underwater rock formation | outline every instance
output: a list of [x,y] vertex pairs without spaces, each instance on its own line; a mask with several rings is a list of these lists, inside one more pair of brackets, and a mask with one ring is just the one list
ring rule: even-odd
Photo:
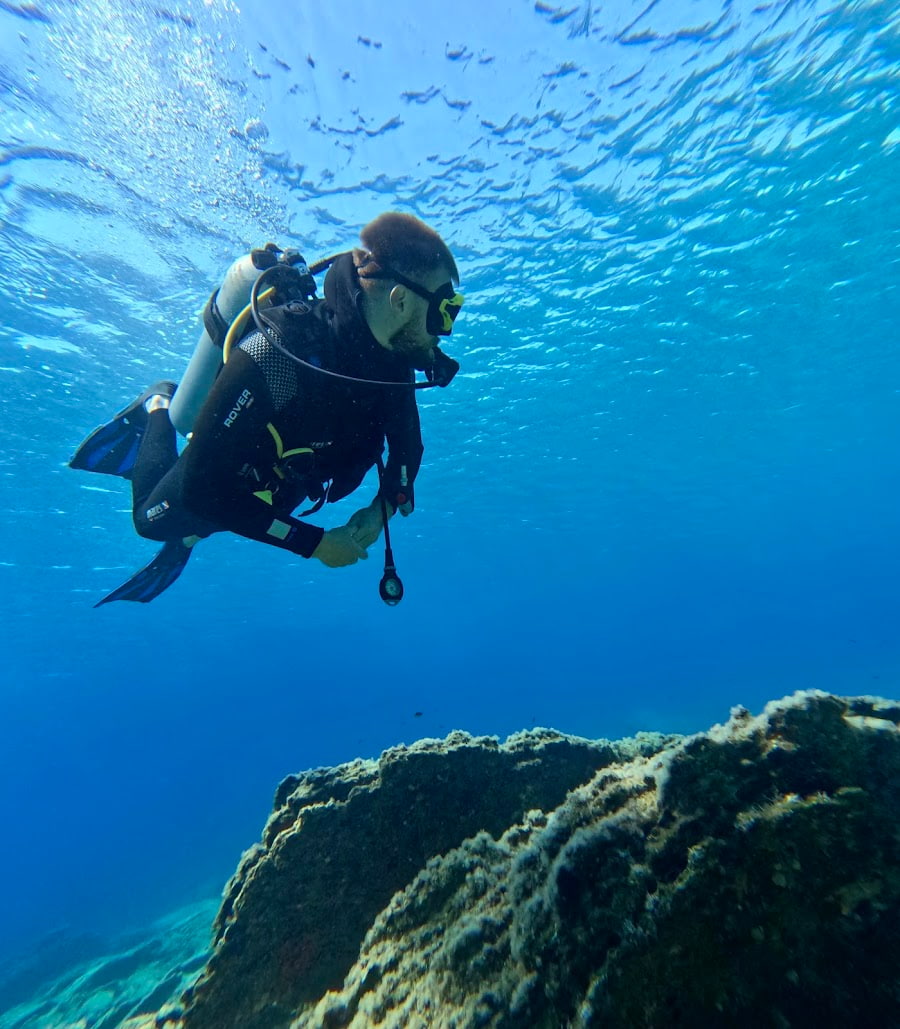
[[246,853],[229,887],[215,929],[214,953],[205,975],[188,997],[185,1027],[214,1029],[286,1026],[296,1012],[315,1003],[327,990],[338,988],[354,963],[367,930],[396,893],[408,886],[431,858],[449,852],[482,831],[499,837],[531,809],[554,810],[573,788],[589,780],[598,768],[615,765],[639,753],[654,753],[666,740],[653,734],[620,743],[593,742],[543,730],[514,735],[502,746],[493,738],[474,738],[458,731],[442,741],[428,740],[387,750],[378,761],[358,761],[333,769],[320,769],[287,779],[279,786],[261,844]]
[[592,742],[545,731],[522,733],[502,744],[461,734],[388,751],[379,759],[294,776],[280,785],[261,843],[243,856],[216,921],[213,954],[198,981],[156,1024],[198,1029],[370,1026],[615,1026],[897,1025],[900,991],[900,704],[867,697],[843,698],[812,691],[770,704],[758,718],[736,708],[727,724],[687,738],[645,735],[617,743]]

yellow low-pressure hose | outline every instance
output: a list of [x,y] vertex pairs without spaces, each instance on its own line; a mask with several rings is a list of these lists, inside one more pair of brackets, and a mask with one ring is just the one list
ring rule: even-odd
[[[233,320],[227,332],[223,346],[223,364],[227,363],[234,342],[242,337],[247,323],[252,314],[251,304],[248,304]],[[268,301],[275,291],[275,287],[270,287],[259,296],[258,302]]]

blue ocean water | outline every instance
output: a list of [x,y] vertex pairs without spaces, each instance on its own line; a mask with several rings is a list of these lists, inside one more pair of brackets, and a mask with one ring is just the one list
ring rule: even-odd
[[[3,662],[0,671],[0,880],[5,884],[0,954],[22,953],[53,928],[117,933],[219,890],[266,818],[274,788],[283,775],[459,728],[499,736],[535,725],[609,738],[644,730],[693,731],[801,687],[897,696],[900,656],[897,616],[900,390],[899,341],[900,15],[892,2],[542,2],[458,3],[339,0],[316,6],[182,0],[172,7],[126,0],[0,2],[0,230],[3,256],[0,330]],[[408,595],[395,610],[378,600],[381,556],[336,572],[231,536],[204,541],[180,582],[152,605],[91,605],[151,557],[156,547],[133,536],[125,487],[65,467],[81,438],[155,379],[183,371],[199,332],[197,313],[233,258],[271,238],[315,258],[354,245],[360,226],[386,208],[415,212],[444,234],[458,258],[467,305],[447,349],[463,363],[454,385],[421,396],[426,452],[413,518],[393,523],[395,555]],[[339,525],[359,505],[350,499],[325,513],[322,524]]]

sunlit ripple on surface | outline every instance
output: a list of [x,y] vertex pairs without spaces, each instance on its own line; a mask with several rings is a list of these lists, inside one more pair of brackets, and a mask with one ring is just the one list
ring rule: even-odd
[[454,482],[461,454],[477,477],[490,442],[500,460],[482,472],[519,491],[518,470],[527,466],[559,496],[572,478],[566,459],[587,439],[597,445],[580,456],[627,489],[634,478],[665,480],[676,463],[689,492],[714,476],[752,476],[773,459],[772,438],[797,434],[796,411],[803,410],[809,436],[828,429],[838,381],[848,388],[879,371],[879,347],[859,347],[859,335],[889,331],[891,303],[862,319],[863,296],[891,297],[896,266],[891,163],[896,157],[896,112],[886,99],[897,81],[898,21],[886,3],[721,5],[510,5],[501,17],[484,17],[478,4],[431,5],[416,26],[386,33],[380,4],[342,2],[279,24],[265,4],[183,4],[176,10],[98,0],[76,5],[46,4],[6,46],[4,89],[12,101],[0,124],[4,239],[20,282],[1,340],[57,337],[61,309],[77,365],[60,362],[34,372],[95,393],[112,358],[124,372],[124,393],[157,371],[177,374],[196,335],[194,318],[206,292],[235,250],[270,237],[293,242],[314,256],[350,244],[360,223],[383,206],[409,207],[438,224],[458,252],[469,302],[452,346],[465,358],[458,386],[424,409],[453,458],[433,454],[444,482]]

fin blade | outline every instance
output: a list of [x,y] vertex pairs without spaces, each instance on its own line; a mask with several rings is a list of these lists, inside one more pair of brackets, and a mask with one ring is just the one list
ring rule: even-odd
[[122,420],[115,420],[98,428],[87,437],[70,460],[69,467],[75,469],[114,475],[129,478],[133,469],[142,436],[142,431]]
[[95,608],[114,601],[121,600],[148,603],[167,589],[177,580],[184,568],[193,550],[179,541],[167,542],[149,564],[143,568],[116,589],[96,603]]

